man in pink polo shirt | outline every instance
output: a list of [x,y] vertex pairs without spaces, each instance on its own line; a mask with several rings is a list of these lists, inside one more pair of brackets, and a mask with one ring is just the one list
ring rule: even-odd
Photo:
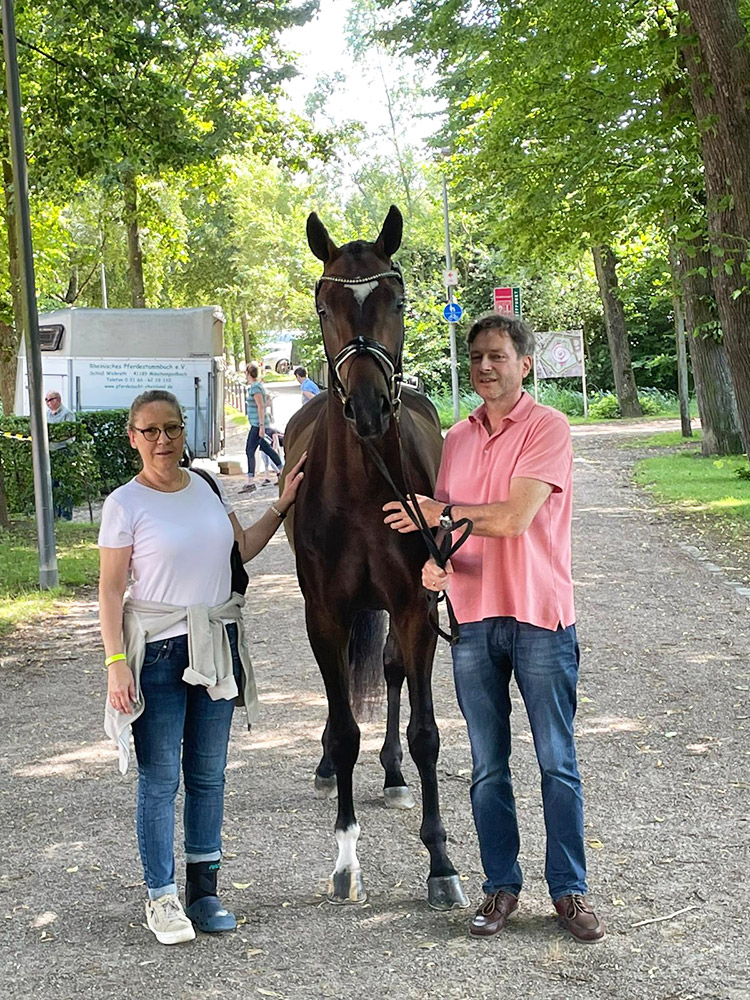
[[[521,387],[532,366],[534,336],[523,322],[495,313],[477,321],[468,333],[472,385],[484,403],[447,433],[434,499],[418,497],[428,525],[449,530],[462,517],[473,520],[473,532],[444,572],[430,559],[423,568],[423,585],[437,592],[448,588],[460,628],[460,640],[453,648],[454,674],[459,704],[467,723],[474,765],[471,798],[485,874],[485,898],[469,926],[472,937],[490,937],[502,930],[517,906],[523,879],[518,861],[519,835],[509,764],[511,745],[509,683],[514,674],[526,707],[542,777],[542,795],[547,836],[545,879],[562,923],[578,941],[601,941],[605,929],[587,901],[582,792],[573,735],[579,657],[571,575],[572,449],[568,422],[562,413],[536,403]],[[400,503],[387,503],[385,522],[402,533],[416,529]]]

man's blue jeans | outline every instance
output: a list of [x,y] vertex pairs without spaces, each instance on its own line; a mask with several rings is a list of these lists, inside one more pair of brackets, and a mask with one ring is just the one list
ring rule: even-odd
[[[132,725],[138,766],[137,829],[139,847],[149,898],[154,899],[168,893],[176,893],[174,846],[175,800],[179,784],[181,756],[185,791],[184,806],[184,830],[186,863],[220,859],[226,758],[234,700],[212,700],[204,687],[185,683],[181,677],[188,664],[187,636],[183,635],[147,644],[141,680],[146,710]],[[226,626],[232,652],[235,676],[240,686],[241,665],[237,648],[237,627],[233,623]]]
[[518,895],[523,884],[518,860],[519,834],[509,764],[511,744],[509,684],[513,673],[526,706],[542,778],[541,786],[547,839],[545,875],[552,898],[587,893],[583,825],[583,800],[573,738],[579,654],[575,625],[551,631],[504,616],[460,625],[460,641],[453,649],[454,675],[459,704],[467,724],[473,759],[471,801],[486,878],[483,888],[487,894],[502,890]]

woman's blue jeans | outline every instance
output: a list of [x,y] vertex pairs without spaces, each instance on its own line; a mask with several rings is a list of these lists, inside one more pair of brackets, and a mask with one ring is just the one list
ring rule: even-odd
[[573,738],[579,656],[575,625],[551,631],[503,616],[460,625],[460,641],[453,649],[454,675],[459,704],[467,724],[473,759],[471,801],[486,878],[483,888],[487,894],[502,890],[518,895],[523,884],[518,858],[520,842],[509,763],[511,751],[510,704],[509,687],[513,673],[527,710],[541,775],[541,786],[547,841],[545,874],[551,898],[587,893],[583,819],[583,800]]
[[[141,679],[146,710],[132,725],[138,766],[137,829],[139,849],[150,899],[176,892],[174,846],[175,800],[179,784],[181,763],[184,782],[184,843],[186,863],[220,859],[226,758],[235,699],[212,700],[204,687],[185,683],[181,677],[188,664],[187,635],[147,643]],[[226,627],[232,653],[235,677],[240,686],[241,665],[237,647],[237,626],[229,623]]]
[[276,464],[277,468],[281,469],[283,462],[278,453],[274,450],[266,436],[260,437],[260,428],[251,424],[246,441],[246,454],[248,465],[248,475],[251,479],[255,474],[255,453],[258,447]]

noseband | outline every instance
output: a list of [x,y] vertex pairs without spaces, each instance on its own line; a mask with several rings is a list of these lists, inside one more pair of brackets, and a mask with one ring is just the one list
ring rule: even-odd
[[[397,418],[399,414],[403,376],[402,371],[401,353],[395,358],[381,342],[360,335],[349,341],[333,359],[329,356],[323,332],[323,317],[317,309],[323,336],[323,344],[331,375],[332,388],[343,404],[347,402],[348,394],[340,376],[340,370],[345,362],[360,355],[368,355],[376,361],[386,380],[389,390],[389,398],[392,414]],[[396,278],[403,288],[403,277],[395,264],[394,269],[369,276],[348,278],[324,275],[319,278],[315,287],[316,310],[319,291],[322,282],[329,282],[346,285],[362,285],[388,278]]]

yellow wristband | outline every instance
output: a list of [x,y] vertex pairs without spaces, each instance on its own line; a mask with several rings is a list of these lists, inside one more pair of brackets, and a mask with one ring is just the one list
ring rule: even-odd
[[127,656],[123,653],[118,653],[110,656],[105,659],[105,666],[109,666],[114,663],[118,661],[125,661]]

